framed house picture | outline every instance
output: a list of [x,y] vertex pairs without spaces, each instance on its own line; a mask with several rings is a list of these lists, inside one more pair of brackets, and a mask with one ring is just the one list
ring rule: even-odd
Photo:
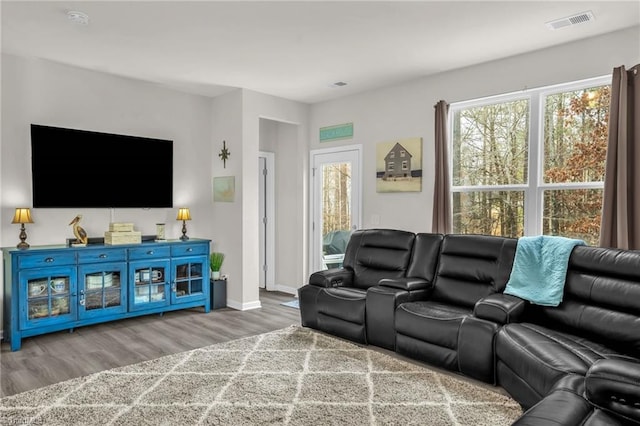
[[421,192],[422,180],[422,138],[414,137],[378,143],[376,147],[376,192]]

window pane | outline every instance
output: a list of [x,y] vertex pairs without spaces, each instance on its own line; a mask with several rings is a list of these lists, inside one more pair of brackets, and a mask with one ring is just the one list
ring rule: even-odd
[[351,162],[344,162],[342,163],[333,163],[323,165],[322,172],[322,214],[323,236],[331,232],[340,230],[351,231]]
[[600,226],[603,189],[579,189],[577,190],[548,190],[544,192],[543,235],[556,235],[571,238],[583,239],[589,245],[598,245]]
[[348,240],[351,233],[351,184],[352,163],[348,162],[322,164],[322,263],[323,269],[336,268],[341,267]]
[[604,169],[606,153],[610,96],[610,86],[602,86],[593,88],[570,91],[547,96],[545,102],[544,131],[544,181],[548,183],[569,182],[597,182],[604,181]]
[[527,182],[528,129],[529,125],[529,100],[518,100],[510,102],[482,106],[456,111],[453,117],[453,186],[522,184]]
[[524,225],[524,191],[478,191],[476,192],[453,192],[453,229],[454,233],[475,234],[484,234],[511,237],[519,237],[523,235]]

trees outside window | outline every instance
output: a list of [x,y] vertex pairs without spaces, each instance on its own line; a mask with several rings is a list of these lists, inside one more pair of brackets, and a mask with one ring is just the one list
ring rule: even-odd
[[588,244],[597,245],[599,235],[609,115],[610,76],[578,82],[454,104],[450,108],[450,135],[452,158],[452,193],[453,233],[474,233],[518,237],[525,235],[556,235],[584,239]]
[[323,167],[322,177],[323,181],[322,204],[323,224],[322,235],[325,236],[334,231],[345,230],[351,230],[351,164],[347,162],[329,164]]

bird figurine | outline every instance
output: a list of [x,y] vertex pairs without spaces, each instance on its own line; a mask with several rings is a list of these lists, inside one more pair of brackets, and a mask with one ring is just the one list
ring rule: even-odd
[[88,240],[86,231],[78,224],[82,218],[82,214],[78,214],[68,225],[73,225],[73,232],[76,238],[75,244],[81,244],[86,245]]

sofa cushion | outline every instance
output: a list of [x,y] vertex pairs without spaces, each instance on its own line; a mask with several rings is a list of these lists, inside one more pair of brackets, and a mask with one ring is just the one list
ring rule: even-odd
[[525,321],[544,325],[554,329],[563,330],[601,343],[627,354],[640,358],[640,251],[633,251],[581,246],[574,249],[570,258],[564,292],[563,303],[557,307],[546,307],[531,305]]
[[414,246],[409,267],[407,271],[407,277],[420,278],[432,283],[434,280],[436,269],[438,263],[439,253],[444,236],[443,234],[431,233],[417,233],[415,239]]
[[359,288],[366,289],[377,284],[382,278],[396,278],[405,277],[411,258],[415,237],[414,233],[400,230],[380,229],[367,229],[353,232],[349,241],[345,254],[343,265],[345,269],[353,271],[353,279],[352,286]]
[[497,358],[540,395],[546,395],[555,383],[567,374],[576,374],[584,376],[592,364],[597,360],[612,358],[631,359],[606,346],[583,338],[560,331],[529,323],[514,323],[503,326],[497,334],[495,349]]
[[396,332],[424,341],[451,349],[456,349],[457,345],[458,333],[460,325],[465,317],[471,314],[471,309],[436,302],[424,301],[403,303],[397,308],[395,322]]
[[510,274],[517,244],[517,239],[483,235],[461,235],[449,234],[444,237],[442,244],[436,275],[434,291],[430,299],[435,301],[472,308],[478,300],[491,294],[502,291],[505,287]]

